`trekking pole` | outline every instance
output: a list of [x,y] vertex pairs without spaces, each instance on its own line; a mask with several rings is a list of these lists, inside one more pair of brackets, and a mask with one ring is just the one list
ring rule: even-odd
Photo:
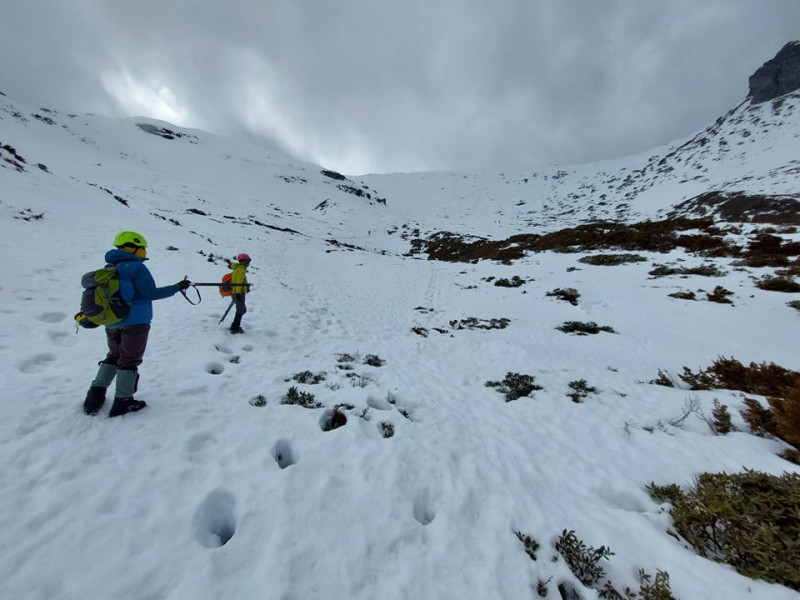
[[224,320],[228,314],[235,303],[235,300],[231,300],[231,302],[228,306],[218,323],[219,324],[221,324]]
[[191,282],[191,286],[195,287],[196,286],[211,286],[218,287],[222,285],[227,285],[233,287],[252,287],[253,284],[249,283],[232,284],[230,283],[223,284],[219,282],[209,283],[199,283]]

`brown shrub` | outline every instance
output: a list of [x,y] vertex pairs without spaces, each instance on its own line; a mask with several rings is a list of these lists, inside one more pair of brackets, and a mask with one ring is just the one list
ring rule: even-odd
[[752,362],[748,367],[733,358],[720,357],[708,368],[695,374],[689,369],[684,366],[684,373],[679,377],[694,390],[723,389],[737,390],[747,393],[768,396],[783,397],[791,389],[796,387],[800,388],[800,372],[791,371],[772,363],[763,363],[759,364]]
[[727,297],[734,293],[721,286],[716,286],[712,293],[707,293],[707,300],[713,302],[724,304],[732,304],[732,301]]
[[771,408],[774,419],[777,425],[777,430],[779,437],[796,448],[800,450],[800,388],[796,387],[787,391],[783,397],[772,397],[768,398],[768,402]]
[[[525,256],[526,252],[548,251],[571,252],[606,249],[635,250],[665,252],[681,246],[692,252],[699,252],[711,256],[739,256],[740,249],[727,243],[711,219],[695,219],[679,218],[662,221],[649,221],[632,224],[606,222],[592,223],[564,229],[544,235],[530,234],[516,234],[504,240],[491,240],[473,237],[468,239],[461,235],[445,231],[435,233],[427,239],[413,239],[410,254],[426,253],[431,260],[474,262],[481,260],[495,260],[507,263]],[[678,231],[699,230],[704,233],[678,236]]]
[[741,412],[741,414],[753,434],[763,437],[778,437],[778,427],[772,412],[767,408],[763,406],[756,400],[747,397],[744,401],[747,408]]

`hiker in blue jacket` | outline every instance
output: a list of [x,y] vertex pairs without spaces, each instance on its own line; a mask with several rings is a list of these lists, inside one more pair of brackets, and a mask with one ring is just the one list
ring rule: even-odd
[[120,283],[120,293],[124,301],[132,303],[128,316],[118,323],[105,327],[109,351],[105,359],[99,363],[99,370],[88,391],[84,404],[84,411],[90,415],[96,414],[105,403],[106,391],[116,376],[116,385],[114,401],[108,416],[112,417],[140,410],[146,406],[145,402],[132,398],[138,383],[138,366],[142,363],[153,315],[152,301],[170,297],[192,285],[187,279],[170,286],[157,287],[151,273],[145,265],[147,242],[143,236],[133,231],[121,231],[114,239],[115,248],[106,253],[105,258],[107,263],[116,267]]

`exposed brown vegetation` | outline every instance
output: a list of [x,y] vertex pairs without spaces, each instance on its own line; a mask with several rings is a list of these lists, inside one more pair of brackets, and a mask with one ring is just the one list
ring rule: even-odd
[[690,275],[696,275],[710,277],[720,277],[726,274],[714,263],[701,265],[696,267],[673,267],[666,265],[659,265],[649,272],[648,274],[655,278],[673,275],[679,275],[683,276]]
[[675,292],[667,295],[678,299],[689,300],[696,300],[696,294],[692,291],[682,291],[678,292]]
[[601,266],[614,266],[622,264],[647,261],[646,257],[636,254],[627,253],[623,254],[602,254],[587,256],[579,259],[579,262],[586,264]]
[[721,286],[716,286],[712,293],[707,293],[707,300],[713,302],[724,304],[732,304],[732,301],[727,297],[734,293]]
[[758,435],[779,437],[797,450],[783,453],[783,457],[796,462],[800,449],[800,372],[788,370],[773,363],[750,364],[746,366],[734,359],[721,357],[705,370],[695,373],[685,367],[681,379],[693,389],[699,390],[718,389],[730,389],[767,397],[769,409],[756,400],[748,398],[744,401],[746,408],[741,414],[754,434]]
[[556,297],[560,299],[568,302],[573,305],[578,305],[578,299],[580,296],[579,292],[573,288],[558,288],[546,293],[546,296],[551,297]]
[[[666,252],[679,247],[708,256],[741,256],[742,249],[728,242],[723,236],[724,232],[715,226],[712,219],[679,219],[663,221],[648,221],[632,224],[604,222],[582,225],[542,235],[534,234],[518,234],[503,240],[491,240],[473,237],[469,238],[452,232],[438,232],[425,239],[411,240],[411,255],[425,253],[429,259],[456,262],[476,262],[480,260],[492,260],[508,263],[523,257],[528,252],[552,251],[561,252],[579,252],[597,250],[611,250]],[[698,229],[702,233],[688,234],[679,233]]]
[[780,396],[784,394],[790,389],[800,386],[800,372],[788,370],[773,363],[764,363],[758,364],[752,361],[748,367],[733,358],[720,357],[709,367],[703,371],[696,373],[685,367],[680,378],[694,390],[727,389],[765,396]]

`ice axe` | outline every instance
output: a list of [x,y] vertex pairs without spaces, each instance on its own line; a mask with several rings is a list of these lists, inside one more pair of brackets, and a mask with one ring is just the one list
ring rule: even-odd
[[235,303],[235,300],[231,300],[231,301],[221,318],[217,324],[221,324],[224,320],[228,314]]

